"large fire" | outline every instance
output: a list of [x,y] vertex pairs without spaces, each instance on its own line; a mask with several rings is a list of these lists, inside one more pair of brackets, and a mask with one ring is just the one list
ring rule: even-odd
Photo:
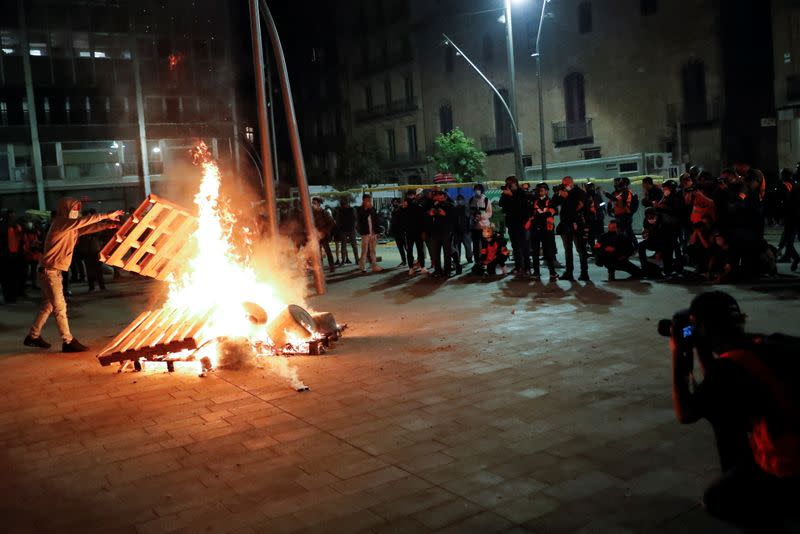
[[276,295],[271,283],[260,280],[250,262],[249,250],[237,251],[232,244],[231,233],[236,226],[234,217],[220,198],[221,175],[205,144],[201,143],[193,152],[194,161],[202,167],[202,180],[194,201],[198,209],[198,226],[192,238],[195,254],[169,283],[169,293],[165,306],[177,309],[188,309],[200,314],[211,313],[210,318],[201,332],[202,337],[207,339],[221,337],[246,338],[256,341],[267,342],[266,328],[249,320],[242,304],[250,301],[263,308],[269,318],[274,318],[288,305]]

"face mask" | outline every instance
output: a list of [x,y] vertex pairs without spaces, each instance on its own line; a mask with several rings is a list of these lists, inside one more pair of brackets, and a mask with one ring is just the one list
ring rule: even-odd
[[68,215],[69,219],[78,219],[80,214],[80,211],[76,210],[71,210]]

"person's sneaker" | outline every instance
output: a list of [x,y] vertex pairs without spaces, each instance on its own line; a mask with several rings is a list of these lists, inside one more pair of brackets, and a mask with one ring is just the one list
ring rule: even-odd
[[25,346],[33,347],[42,348],[46,349],[51,347],[51,344],[45,341],[41,336],[35,337],[28,335],[23,342]]
[[566,273],[566,272],[558,276],[559,281],[560,280],[569,281],[575,281],[574,277],[572,273]]
[[584,272],[585,273],[581,273],[578,279],[580,281],[588,282],[591,281],[589,277],[588,273]]
[[559,278],[557,274],[558,273],[552,272],[550,274],[550,279],[551,281],[555,281],[559,279]]
[[409,277],[410,276],[414,276],[416,273],[415,269],[413,267],[408,270]]
[[531,277],[534,280],[540,280],[541,277],[539,272],[534,272]]
[[406,266],[406,262],[405,261],[401,261],[398,266],[398,267],[402,267]]
[[383,267],[382,267],[378,265],[375,265],[371,267],[372,272],[378,273],[376,272],[381,272],[384,270]]
[[69,343],[62,343],[62,352],[67,353],[75,353],[87,351],[88,347],[80,343],[77,339],[73,338]]
[[329,267],[329,271],[330,273],[334,273],[335,271],[335,267],[334,265],[330,265]]
[[796,259],[792,261],[792,263],[789,269],[793,272],[796,272],[798,268],[798,264],[800,264],[800,259]]
[[420,267],[419,269],[419,273],[424,274],[428,274],[429,272],[429,270],[424,267]]
[[504,276],[508,274],[507,268],[504,266],[501,267],[501,272]]

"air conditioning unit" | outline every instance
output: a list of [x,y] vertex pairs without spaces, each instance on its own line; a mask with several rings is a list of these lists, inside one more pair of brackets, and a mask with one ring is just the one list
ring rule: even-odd
[[649,175],[651,173],[658,174],[668,174],[669,170],[672,165],[672,153],[650,153],[645,155],[646,171]]

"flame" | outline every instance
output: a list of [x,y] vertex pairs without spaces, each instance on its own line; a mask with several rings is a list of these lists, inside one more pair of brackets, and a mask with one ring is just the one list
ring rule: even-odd
[[169,55],[167,59],[168,59],[168,67],[169,71],[174,71],[177,67],[182,61],[184,56],[181,52],[177,52]]
[[[248,319],[243,303],[254,302],[266,311],[268,320],[277,316],[288,305],[277,296],[272,284],[259,279],[245,251],[244,256],[235,250],[231,239],[236,220],[220,197],[221,174],[206,145],[201,142],[193,151],[194,162],[202,168],[202,178],[198,193],[193,198],[198,210],[198,226],[191,239],[196,251],[179,274],[169,279],[169,293],[164,307],[193,310],[199,315],[210,314],[210,318],[197,337],[204,339],[212,339],[220,337],[247,337],[253,342],[268,342],[265,325],[255,325]],[[216,361],[216,350],[203,350],[204,354]]]

